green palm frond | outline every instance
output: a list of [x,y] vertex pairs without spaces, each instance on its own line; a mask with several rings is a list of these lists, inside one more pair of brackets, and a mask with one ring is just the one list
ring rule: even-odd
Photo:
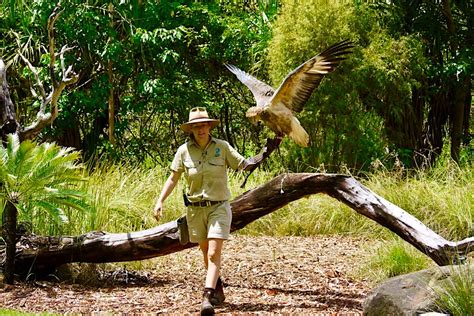
[[81,211],[86,211],[90,208],[87,203],[89,199],[87,194],[80,190],[79,182],[84,181],[82,170],[83,166],[78,163],[79,153],[70,148],[63,148],[53,143],[45,143],[38,145],[31,141],[20,142],[16,135],[8,135],[6,148],[0,147],[0,183],[4,184],[0,188],[0,199],[8,200],[17,205],[19,210],[33,216],[34,213],[27,210],[42,209],[48,213],[53,220],[63,223],[67,223],[67,216],[63,208]]
[[60,207],[60,206],[54,203],[52,203],[48,201],[38,201],[34,204],[44,210],[53,218],[60,221],[62,223],[68,223],[68,218],[64,212]]
[[41,157],[41,159],[36,159],[34,165],[29,169],[29,173],[24,175],[22,179],[23,192],[28,192],[42,188],[49,187],[54,188],[66,184],[71,184],[82,180],[82,177],[79,171],[79,166],[75,163],[79,157],[77,152],[64,151],[58,152],[57,147],[45,148],[40,147],[37,153],[34,153],[36,157]]

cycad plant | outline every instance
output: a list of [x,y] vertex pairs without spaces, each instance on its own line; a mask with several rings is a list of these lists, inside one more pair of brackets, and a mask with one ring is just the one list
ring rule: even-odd
[[0,145],[0,200],[4,203],[2,218],[2,235],[6,244],[6,256],[4,266],[4,281],[9,284],[13,284],[14,259],[16,248],[16,230],[18,213],[28,212],[32,210],[41,210],[44,214],[34,212],[35,216],[49,216],[54,222],[67,222],[67,216],[61,207],[72,208],[80,210],[86,210],[85,194],[74,189],[74,184],[83,179],[82,172],[82,165],[78,163],[79,153],[69,148],[62,148],[54,144],[46,143],[39,145],[31,141],[20,142],[17,135],[9,134],[4,148]]

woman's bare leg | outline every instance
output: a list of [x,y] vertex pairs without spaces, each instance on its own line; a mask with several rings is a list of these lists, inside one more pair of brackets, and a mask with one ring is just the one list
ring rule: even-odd
[[221,262],[221,256],[223,245],[224,239],[209,239],[199,243],[199,245],[203,254],[205,264],[207,272],[206,278],[205,287],[215,289],[218,278],[220,274]]

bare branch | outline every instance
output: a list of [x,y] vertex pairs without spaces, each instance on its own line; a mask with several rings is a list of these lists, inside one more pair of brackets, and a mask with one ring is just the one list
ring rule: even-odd
[[[258,187],[239,196],[231,202],[232,214],[231,231],[239,230],[259,218],[275,211],[296,200],[313,194],[324,193],[344,203],[360,214],[369,218],[390,230],[428,256],[439,265],[446,265],[463,262],[463,257],[474,250],[474,237],[470,237],[458,242],[446,240],[410,214],[371,191],[350,176],[333,174],[298,173],[296,174],[283,174]],[[195,246],[196,244],[180,245],[178,238],[177,221],[172,221],[150,229],[136,232],[120,233],[91,232],[81,236],[48,237],[26,236],[19,242],[15,265],[18,273],[23,273],[27,271],[51,269],[65,263],[74,262],[112,262],[141,260],[165,255]]]
[[[18,51],[18,53],[22,59],[28,67],[35,77],[36,83],[38,86],[43,100],[43,104],[47,97],[46,98],[46,93],[42,82],[39,78],[38,72],[36,68],[31,63],[22,53],[21,51]],[[39,110],[42,112],[44,112],[44,108]]]
[[3,84],[3,82],[6,82],[6,67],[3,61],[4,60],[0,58],[0,88]]
[[[71,65],[66,70],[64,54],[72,49],[64,45],[58,55],[60,59],[61,67],[61,80],[57,81],[55,70],[56,57],[55,50],[54,24],[62,11],[60,1],[51,14],[48,21],[49,51],[50,57],[49,70],[52,82],[51,91],[47,97],[43,87],[38,78],[37,72],[33,66],[22,55],[22,57],[34,73],[41,90],[43,98],[41,106],[37,116],[37,120],[20,132],[20,137],[23,139],[31,139],[38,135],[41,130],[52,123],[57,118],[58,112],[58,101],[61,94],[65,87],[75,83],[78,81],[79,77],[73,70]],[[50,113],[45,113],[45,109],[48,104],[51,104],[51,108]]]
[[65,65],[64,54],[69,51],[71,51],[75,48],[73,47],[67,47],[65,44],[61,49],[60,53],[58,54],[60,57],[61,65],[61,69],[62,73],[66,73]]
[[50,62],[49,69],[50,67],[50,74],[54,89],[58,85],[56,77],[54,67],[55,69],[55,60],[56,62],[55,55],[55,39],[54,32],[55,34],[54,25],[59,16],[62,11],[61,6],[61,2],[60,0],[49,17],[48,22],[47,28],[48,30],[49,46]]

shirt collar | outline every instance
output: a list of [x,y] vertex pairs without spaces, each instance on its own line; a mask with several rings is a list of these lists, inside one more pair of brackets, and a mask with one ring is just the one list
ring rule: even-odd
[[[201,148],[196,142],[193,138],[190,138],[189,143],[194,146],[201,150],[202,150]],[[209,147],[211,143],[216,143],[216,139],[215,138],[211,136],[211,139],[207,147],[207,148]]]

